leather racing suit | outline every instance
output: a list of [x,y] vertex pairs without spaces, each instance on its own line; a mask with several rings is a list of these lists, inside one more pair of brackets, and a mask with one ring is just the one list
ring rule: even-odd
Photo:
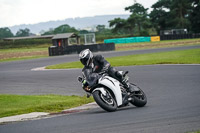
[[82,70],[83,76],[87,79],[85,80],[90,81],[92,82],[88,82],[88,86],[91,87],[92,87],[92,86],[97,80],[99,75],[97,74],[100,72],[105,71],[110,76],[120,81],[121,83],[123,79],[123,77],[115,68],[111,67],[110,63],[106,60],[104,58],[102,55],[95,55],[92,60],[92,62],[90,66],[85,66]]

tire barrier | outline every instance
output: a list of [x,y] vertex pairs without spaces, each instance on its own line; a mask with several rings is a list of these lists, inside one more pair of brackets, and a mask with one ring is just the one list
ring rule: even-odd
[[64,55],[63,48],[61,47],[51,46],[48,48],[49,52],[49,56],[63,55]]
[[144,42],[150,42],[151,41],[151,37],[131,37],[127,38],[122,38],[110,39],[106,39],[105,38],[104,43],[113,43],[117,44],[124,43],[129,43]]
[[152,36],[151,38],[151,42],[160,41],[160,36]]
[[115,44],[113,43],[106,43],[108,44],[102,43],[104,44],[99,44],[83,45],[76,45],[68,46],[64,48],[62,47],[50,46],[49,49],[49,56],[63,55],[68,54],[79,54],[82,50],[86,49],[90,49],[92,52],[105,51],[110,51],[115,50]]
[[144,42],[148,42],[152,41],[152,42],[156,41],[165,40],[172,40],[181,39],[185,39],[200,38],[200,34],[178,34],[176,35],[163,35],[159,36],[145,37],[136,37],[122,38],[110,39],[106,39],[105,38],[104,43],[113,43],[117,44],[124,43],[131,43]]

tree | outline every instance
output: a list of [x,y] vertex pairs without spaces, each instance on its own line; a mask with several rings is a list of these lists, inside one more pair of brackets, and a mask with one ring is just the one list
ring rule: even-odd
[[114,28],[112,30],[113,33],[124,34],[125,32],[124,28],[126,24],[126,20],[124,19],[118,18],[113,19],[115,20],[110,20],[109,22],[109,26]]
[[134,31],[136,25],[136,21],[135,17],[130,16],[127,20],[126,23],[124,27],[126,30],[127,32],[128,30],[128,33],[132,36],[133,36],[135,32]]
[[96,28],[99,33],[103,32],[105,29],[105,25],[97,25]]
[[17,37],[23,37],[31,35],[30,34],[30,30],[27,28],[23,29],[19,29],[16,34]]
[[49,30],[45,32],[44,30],[43,33],[42,35],[50,35],[54,34],[54,30],[55,29],[51,28]]
[[169,7],[170,9],[170,3],[173,1],[169,0],[159,0],[159,1],[152,5],[153,10],[151,12],[149,16],[150,16],[150,19],[152,24],[155,29],[156,29],[157,33],[160,33],[160,30],[164,30],[169,28],[169,21],[168,23],[170,16],[170,12]]
[[137,3],[136,3],[131,6],[125,8],[125,10],[129,10],[132,14],[142,15],[142,16],[146,17],[148,13],[147,14],[148,8],[144,8],[141,4]]
[[200,10],[200,1],[198,0],[192,0],[191,6],[192,6],[191,12],[189,18],[189,19],[191,23],[191,30],[195,33],[200,33],[200,14],[199,16]]
[[67,24],[59,26],[58,27],[54,29],[52,28],[48,29],[50,30],[45,32],[41,35],[49,35],[63,33],[78,33],[78,31],[73,27],[71,27]]
[[188,18],[191,7],[191,2],[188,0],[173,0],[170,7],[170,12],[172,16],[173,19],[171,19],[171,22],[175,29],[176,28],[180,28],[178,29],[185,28],[189,28],[190,23]]
[[149,19],[147,11],[148,11],[148,8],[144,8],[141,4],[137,3],[136,3],[133,5],[125,8],[125,10],[129,10],[132,14],[130,15],[128,19],[124,20],[126,19],[115,18],[114,20],[109,21],[109,25],[110,27],[114,27],[113,30],[113,32],[118,33],[127,33],[131,35],[132,37],[138,30],[138,34],[141,35],[148,35],[148,28],[152,27],[151,26],[150,19]]
[[73,27],[71,27],[67,24],[63,25],[62,25],[54,29],[54,34],[63,33],[77,33],[78,31]]
[[189,17],[191,10],[191,0],[159,0],[159,1],[152,5],[153,10],[152,11],[150,14],[151,21],[158,32],[161,30],[172,29],[176,29],[174,28],[181,29],[190,29],[190,24]]
[[129,10],[132,14],[130,16],[127,21],[128,23],[131,27],[128,27],[132,29],[131,30],[132,32],[134,27],[135,28],[137,27],[139,35],[146,35],[148,34],[147,29],[150,28],[151,25],[150,22],[147,11],[148,11],[148,8],[144,8],[141,4],[137,3],[136,3],[133,5],[125,8],[125,10]]
[[1,39],[9,37],[13,37],[14,36],[10,29],[7,27],[3,28],[0,28],[0,39]]
[[90,33],[86,30],[80,30],[79,33],[82,34],[87,34]]

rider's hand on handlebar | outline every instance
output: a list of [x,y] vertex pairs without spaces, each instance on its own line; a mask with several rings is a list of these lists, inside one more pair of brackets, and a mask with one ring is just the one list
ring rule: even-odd
[[108,67],[106,66],[102,68],[101,72],[107,73],[108,71]]
[[102,71],[97,74],[102,75],[105,73],[106,73],[106,72],[102,70]]
[[82,88],[86,91],[90,91],[91,88],[87,86],[86,86]]

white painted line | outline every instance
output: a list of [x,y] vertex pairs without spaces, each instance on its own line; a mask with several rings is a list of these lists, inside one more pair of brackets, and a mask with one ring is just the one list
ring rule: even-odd
[[67,111],[80,110],[84,110],[89,109],[98,108],[99,106],[95,103],[97,102],[94,102],[90,103],[77,107],[65,110],[62,111]]
[[33,71],[39,71],[48,70],[44,68],[46,67],[37,67],[39,68],[34,68],[30,70]]
[[[3,123],[13,122],[22,121],[30,120],[39,119],[43,117],[47,117],[46,118],[49,116],[52,117],[50,113],[42,112],[34,112],[26,114],[25,114],[13,116],[6,117],[0,118],[0,124]],[[92,103],[86,104],[81,106],[69,109],[64,110],[61,112],[70,111],[86,110],[91,109],[98,108],[98,105],[94,102]],[[56,116],[55,114],[53,117]]]
[[63,70],[67,71],[68,70],[78,70],[82,68],[75,68],[63,69],[45,69],[45,67],[37,67],[39,68],[34,68],[30,70],[33,71],[58,71],[59,70],[59,71]]
[[0,118],[0,123],[12,122],[19,121],[23,121],[32,119],[37,118],[44,116],[49,115],[49,113],[39,112],[35,112],[31,113],[25,114],[13,116]]

